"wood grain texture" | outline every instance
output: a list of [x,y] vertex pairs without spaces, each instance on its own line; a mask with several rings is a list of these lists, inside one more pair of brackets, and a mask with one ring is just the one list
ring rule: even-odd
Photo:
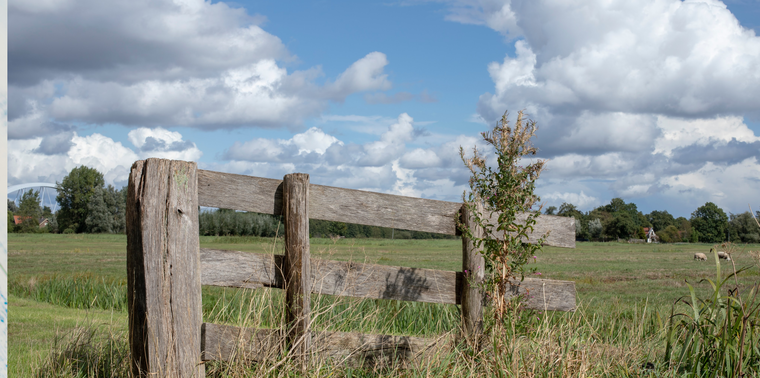
[[[462,275],[456,272],[338,261],[311,259],[311,285],[309,286],[312,293],[371,299],[384,299],[455,304],[460,303],[457,294],[462,283]],[[201,249],[202,268],[201,281],[203,285],[248,288],[269,287],[284,288],[282,273],[282,262],[285,256],[259,254],[247,252]]]
[[[533,231],[527,241],[534,244],[536,243],[537,239],[548,233],[543,243],[544,245],[569,248],[575,248],[575,218],[571,217],[565,217],[545,215],[540,215],[536,220]],[[489,224],[498,224],[498,214],[494,214],[489,217]],[[522,221],[524,223],[528,215],[524,213],[517,216],[518,222]]]
[[210,249],[201,249],[200,252],[202,269],[201,274],[201,281],[202,285],[245,288],[253,289],[263,287],[284,288],[284,281],[282,272],[284,256],[235,251]]
[[284,270],[286,297],[286,318],[289,329],[289,343],[292,353],[302,356],[303,361],[307,360],[311,345],[310,322],[311,265],[309,231],[309,174],[293,173],[285,176],[283,182],[283,210],[285,229],[285,249]]
[[311,206],[310,213],[312,218],[326,220],[418,231],[448,234],[456,234],[455,226],[460,204],[449,202],[378,193],[325,186],[313,185],[311,189]]
[[454,304],[458,303],[457,290],[461,284],[456,272],[438,270],[380,265],[351,262],[343,262],[313,259],[312,264],[312,292],[323,294],[372,299],[385,299],[434,303],[447,303]]
[[[462,203],[425,199],[317,185],[310,185],[309,211],[311,219],[345,222],[366,225],[453,235],[457,235],[456,222]],[[201,206],[225,208],[278,215],[282,214],[282,181],[249,176],[198,170],[199,200]],[[533,233],[537,238],[550,229],[551,232],[543,244],[553,246],[575,248],[574,218],[540,215]]]
[[198,170],[198,193],[200,206],[240,210],[277,215],[282,215],[282,180],[264,178],[203,170]]
[[[478,345],[479,336],[482,334],[483,326],[483,294],[479,288],[484,280],[485,274],[485,261],[480,249],[476,247],[471,239],[464,236],[462,238],[463,272],[461,300],[462,327],[463,335],[470,343],[470,345]],[[466,205],[462,205],[461,210],[461,217],[463,226],[472,233],[473,238],[483,238],[483,231],[471,216],[470,210]],[[478,204],[476,211],[482,212],[482,205]]]
[[[327,331],[319,332],[311,331],[314,363],[329,362],[336,364],[352,366],[376,367],[398,363],[423,362],[443,349],[451,346],[451,338],[447,336],[434,338],[382,335]],[[243,328],[232,326],[203,323],[203,357],[205,361],[217,361],[250,360],[254,361],[275,360],[280,357],[285,338],[280,330]]]
[[576,307],[576,296],[575,283],[572,281],[550,280],[531,278],[526,278],[521,282],[517,280],[512,281],[511,292],[513,294],[525,295],[525,306],[530,309],[540,310],[545,311],[549,310],[560,311],[574,311]]
[[196,164],[191,162],[174,161],[161,159],[148,159],[133,164],[128,185],[127,212],[127,260],[129,327],[129,341],[132,358],[133,376],[196,377],[205,377],[205,368],[201,361],[200,350],[201,342],[200,327],[202,323],[201,302],[200,260],[198,238],[198,214]]
[[[465,278],[462,272],[445,271],[315,259],[311,259],[311,293],[334,295],[371,299],[386,299],[451,304],[461,304],[461,299],[456,293],[462,293]],[[281,270],[283,255],[268,255],[247,252],[201,249],[202,284],[207,285],[227,287],[245,287],[250,288],[262,287],[284,288]],[[575,290],[574,283],[570,281],[545,280],[527,278],[522,283],[516,282],[512,292],[520,294],[529,292],[533,297],[528,299],[527,306],[532,309],[569,311],[575,308]],[[547,301],[545,307],[543,300],[545,292]]]

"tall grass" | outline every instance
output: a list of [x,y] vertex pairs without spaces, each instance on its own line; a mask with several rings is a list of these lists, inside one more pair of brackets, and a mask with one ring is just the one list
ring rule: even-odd
[[[464,344],[451,343],[428,358],[412,365],[391,361],[387,364],[358,367],[338,362],[320,361],[303,372],[299,363],[290,362],[285,356],[277,355],[258,363],[245,363],[241,361],[207,363],[207,377],[247,377],[251,376],[282,377],[299,376],[418,377],[429,376],[438,377],[461,376],[486,377],[602,377],[639,376],[654,372],[659,376],[674,375],[673,371],[661,365],[647,369],[647,362],[661,360],[664,325],[646,306],[635,308],[635,317],[627,317],[618,312],[592,314],[585,305],[571,313],[551,313],[525,312],[521,321],[514,323],[514,327],[493,328],[479,350]],[[348,323],[370,328],[362,325],[388,323],[387,317],[394,313],[390,308],[398,303],[390,302],[385,310],[367,312],[357,311],[355,306],[342,307],[334,302],[329,307],[315,307],[317,330],[342,330]],[[447,330],[447,316],[438,315],[437,318],[427,318],[429,324],[434,324],[427,331],[444,331],[436,335],[454,340],[458,330],[456,326]],[[334,312],[342,322],[332,323],[326,321]],[[257,320],[251,317],[244,325],[257,327]],[[458,326],[458,317],[454,321]],[[618,321],[622,318],[629,321]]]
[[[760,282],[747,287],[740,287],[736,276],[749,268],[736,269],[732,260],[733,272],[726,277],[722,277],[717,249],[712,248],[717,270],[715,280],[706,279],[714,291],[708,298],[698,298],[693,287],[688,285],[690,293],[688,297],[680,299],[674,306],[672,312],[676,312],[676,305],[681,304],[670,325],[667,338],[666,359],[676,370],[687,373],[691,377],[711,376],[716,377],[740,377],[749,372],[760,373],[760,302],[757,298]],[[723,245],[730,251],[732,246]],[[730,287],[732,279],[735,286]]]
[[57,335],[53,342],[51,353],[40,364],[36,371],[35,378],[84,377],[117,378],[130,376],[130,357],[127,337],[124,332],[114,332],[110,330],[103,330],[93,324],[75,328],[67,333]]
[[[479,351],[463,344],[451,344],[420,364],[391,363],[381,366],[360,367],[343,364],[338,361],[321,361],[308,367],[306,371],[285,356],[276,353],[261,362],[246,362],[242,359],[225,362],[207,362],[207,377],[290,377],[301,376],[414,377],[431,376],[438,377],[461,376],[486,377],[610,377],[641,376],[664,377],[699,376],[738,376],[721,371],[716,375],[712,365],[704,365],[698,373],[693,374],[667,357],[664,349],[668,333],[667,318],[648,308],[646,304],[635,306],[630,310],[611,309],[607,312],[590,312],[587,304],[583,304],[573,313],[549,313],[525,312],[523,320],[507,327],[493,328]],[[315,297],[314,326],[316,330],[346,330],[367,332],[412,334],[456,336],[458,317],[451,309],[413,305],[408,307],[394,301],[339,301]],[[105,331],[91,326],[79,328],[58,339],[51,354],[40,365],[37,377],[107,377],[126,376],[129,367],[126,335]],[[266,328],[275,325],[263,322],[283,318],[277,306],[266,306],[278,302],[279,293],[267,290],[238,294],[240,300],[229,297],[220,298],[214,310],[205,316],[207,322],[233,324],[243,327]],[[408,310],[408,317],[426,320],[416,322],[419,328],[401,326],[408,318],[395,323],[394,316]],[[743,371],[750,377],[759,372],[757,366],[746,362]],[[682,346],[673,346],[672,356],[680,356]],[[676,330],[672,339],[685,339]]]
[[33,277],[25,279],[14,279],[9,282],[9,292],[19,297],[28,298],[38,301],[72,308],[83,309],[97,308],[105,310],[126,311],[127,305],[127,295],[126,280],[111,280],[101,277],[97,277],[88,273],[71,276],[63,276]]
[[[651,372],[657,376],[676,376],[676,371],[661,363],[651,370],[641,367],[650,362],[662,361],[666,322],[645,303],[624,309],[612,306],[605,312],[593,312],[586,303],[570,313],[527,311],[509,327],[494,328],[479,351],[464,344],[450,344],[419,364],[403,364],[392,361],[388,364],[363,367],[344,364],[339,361],[320,361],[304,370],[285,355],[275,353],[265,360],[253,363],[238,359],[228,362],[207,362],[207,377],[293,377],[297,376],[420,377],[424,376],[445,377],[454,376],[495,377],[598,377],[645,376]],[[314,296],[312,304],[313,326],[316,331],[356,331],[368,333],[455,337],[458,331],[459,317],[458,307],[421,303]],[[127,336],[92,326],[80,327],[58,339],[48,358],[40,363],[37,377],[106,377],[125,376],[129,369]],[[282,295],[278,290],[237,290],[218,293],[214,304],[204,312],[204,321],[255,328],[281,327],[283,318]]]
[[[298,377],[302,376],[399,377],[443,377],[462,376],[485,377],[720,377],[757,376],[760,372],[760,313],[756,286],[740,286],[736,276],[745,270],[738,269],[723,278],[718,259],[716,279],[706,281],[713,290],[709,296],[703,298],[689,285],[689,294],[668,313],[646,301],[623,306],[615,302],[581,302],[574,313],[526,311],[503,327],[486,324],[490,331],[480,348],[453,342],[426,359],[412,364],[404,364],[392,360],[380,365],[354,366],[337,361],[318,361],[304,369],[283,353],[274,353],[263,361],[253,362],[240,358],[227,362],[206,362],[207,377]],[[385,300],[365,300],[314,294],[312,298],[312,326],[315,331],[336,331],[447,338],[456,340],[461,317],[458,306]],[[129,374],[129,353],[126,334],[87,325],[56,338],[51,354],[38,364],[37,377],[123,377]],[[11,294],[79,309],[96,308],[126,311],[126,282],[83,274],[70,277],[53,275],[35,278],[19,278],[8,282]],[[282,291],[274,289],[242,289],[203,287],[203,317],[206,322],[252,328],[281,328],[284,323],[284,299]]]

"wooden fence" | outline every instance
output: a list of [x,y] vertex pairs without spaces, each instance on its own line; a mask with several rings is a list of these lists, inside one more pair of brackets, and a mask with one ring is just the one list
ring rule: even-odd
[[[323,186],[311,185],[307,174],[290,174],[278,180],[199,170],[195,163],[160,159],[148,159],[133,163],[128,185],[127,216],[127,252],[129,337],[134,376],[205,377],[204,361],[243,358],[256,359],[278,354],[287,349],[295,358],[332,359],[339,362],[399,358],[412,359],[427,355],[445,343],[433,338],[379,335],[339,332],[315,332],[310,325],[310,293],[364,298],[386,299],[462,305],[463,334],[469,337],[480,332],[482,325],[482,295],[476,286],[484,275],[483,258],[468,240],[463,239],[463,273],[446,271],[310,259],[308,222],[309,218],[455,235],[458,216],[468,223],[469,217],[463,204]],[[199,248],[198,206],[235,209],[283,216],[285,227],[285,256]],[[248,329],[202,322],[201,285],[246,288],[272,287],[286,290],[287,323],[281,330]],[[573,310],[575,306],[574,282],[527,278],[512,287],[514,294],[530,292],[527,307],[545,310]],[[574,248],[574,218],[540,216],[534,232],[537,236],[551,230],[546,245]]]

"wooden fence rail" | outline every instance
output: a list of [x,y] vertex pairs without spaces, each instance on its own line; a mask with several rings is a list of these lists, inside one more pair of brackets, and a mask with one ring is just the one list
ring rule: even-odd
[[[461,305],[464,336],[473,337],[482,329],[482,296],[477,285],[485,275],[482,257],[469,240],[463,239],[463,269],[459,272],[312,259],[310,255],[308,222],[309,218],[454,235],[458,217],[468,222],[469,218],[462,204],[315,185],[310,184],[307,174],[291,174],[277,180],[200,170],[192,163],[159,159],[148,159],[134,163],[129,179],[127,209],[127,253],[129,334],[134,376],[205,377],[204,360],[260,359],[286,352],[302,361],[331,359],[338,362],[376,362],[391,359],[418,360],[430,355],[449,342],[446,338],[428,338],[313,331],[310,322],[310,293],[377,299],[387,299]],[[198,248],[198,206],[235,209],[283,216],[286,230],[284,256]],[[272,287],[286,290],[287,325],[275,330],[257,330],[201,322],[201,285],[247,288]],[[527,294],[527,308],[568,311],[575,309],[574,282],[527,278],[521,282],[512,282],[512,294]],[[536,236],[552,231],[543,244],[574,248],[574,218],[540,216],[534,230]]]

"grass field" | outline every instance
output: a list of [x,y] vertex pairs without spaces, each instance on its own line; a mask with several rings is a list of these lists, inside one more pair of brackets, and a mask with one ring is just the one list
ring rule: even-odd
[[[708,252],[711,246],[706,244],[654,245],[611,243],[578,243],[576,249],[545,247],[532,265],[546,278],[575,281],[580,309],[574,314],[551,314],[553,325],[577,324],[576,330],[567,330],[567,337],[596,343],[594,349],[606,345],[600,355],[610,359],[610,364],[623,364],[608,372],[628,372],[626,366],[662,353],[661,333],[673,302],[678,298],[689,294],[687,282],[696,286],[698,295],[705,296],[710,292],[708,283],[699,280],[715,277],[715,263],[693,261],[694,252]],[[126,329],[125,297],[126,275],[126,237],[122,235],[93,235],[9,234],[9,376],[28,376],[32,369],[41,369],[56,335],[70,335],[84,324],[95,325],[107,334],[120,336]],[[413,335],[432,335],[454,330],[459,324],[457,306],[435,305],[389,301],[338,302],[327,300],[323,306],[332,306],[333,315],[324,316],[318,325],[335,329]],[[318,258],[363,261],[380,264],[461,271],[461,240],[311,239],[312,255]],[[281,303],[278,290],[254,292],[204,287],[204,319],[236,324],[243,316],[241,303],[255,296],[260,304],[263,298],[274,304],[265,311],[256,310],[262,326],[275,326],[281,322]],[[272,239],[233,237],[200,237],[201,247],[247,251],[261,253],[282,253],[282,244]],[[752,266],[739,277],[740,288],[759,281],[758,257],[751,252],[760,250],[760,245],[737,246],[734,261],[737,267]],[[624,358],[611,351],[633,346],[637,353]],[[733,270],[732,265],[722,262],[724,274]],[[541,362],[537,360],[524,366],[541,367]],[[531,332],[538,335],[541,328],[537,326]],[[531,347],[514,344],[513,348]]]

